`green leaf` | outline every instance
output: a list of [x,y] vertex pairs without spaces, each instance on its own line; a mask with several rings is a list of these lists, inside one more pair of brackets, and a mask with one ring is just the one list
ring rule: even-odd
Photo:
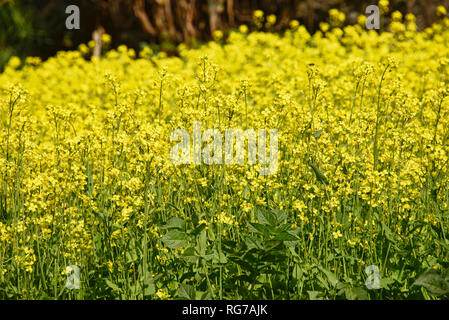
[[200,232],[206,228],[206,224],[202,223],[195,228],[195,229],[188,231],[189,233],[190,234],[194,236],[198,235]]
[[105,281],[107,285],[108,286],[114,291],[120,291],[120,288],[115,284],[109,280],[107,279],[105,279]]
[[259,209],[258,212],[258,220],[260,224],[273,226],[273,227],[277,225],[277,220],[275,215],[271,212],[265,209]]
[[395,239],[394,234],[390,228],[383,222],[381,222],[382,228],[383,231],[386,238],[391,242],[395,242]]
[[174,249],[178,249],[178,248],[187,246],[189,242],[188,241],[188,236],[186,233],[176,230],[171,230],[164,235],[161,239],[165,245],[169,248]]
[[251,249],[255,248],[258,249],[262,249],[262,245],[260,241],[259,240],[255,238],[250,235],[247,235],[245,238],[245,242],[248,248]]
[[315,291],[307,291],[307,292],[309,296],[309,300],[323,300],[324,296],[324,294],[323,292]]
[[309,165],[313,170],[315,174],[318,181],[324,184],[328,185],[329,183],[325,176],[324,175],[317,167],[314,163],[310,163]]
[[173,217],[169,219],[165,225],[160,227],[162,229],[179,229],[183,230],[184,229],[186,224],[185,220],[182,219],[178,217]]
[[138,257],[135,249],[134,248],[126,252],[127,263],[131,263],[137,261],[138,259]]
[[264,251],[267,252],[271,250],[279,250],[284,251],[284,249],[282,245],[283,244],[282,241],[276,240],[269,240],[264,242],[265,246]]
[[265,225],[258,223],[249,223],[249,230],[252,232],[260,233],[267,237],[270,233],[270,229],[268,229]]
[[200,291],[198,291],[197,290],[196,295],[197,300],[211,300],[212,298],[209,291],[204,292]]
[[199,235],[198,244],[197,248],[200,255],[201,256],[205,256],[206,252],[207,244],[207,233],[204,229]]
[[379,282],[380,282],[379,285],[380,283],[380,288],[390,290],[389,285],[393,284],[395,281],[393,279],[389,278],[382,277]]
[[295,264],[293,268],[292,276],[293,278],[294,279],[298,281],[302,278],[303,274],[303,272],[301,268],[298,264]]
[[225,264],[227,263],[227,259],[223,252],[219,252],[216,250],[214,250],[213,257],[214,264],[215,263]]
[[286,212],[282,210],[275,209],[272,211],[276,218],[277,222],[277,224],[283,224],[287,222],[287,214]]
[[189,300],[196,300],[196,291],[194,287],[190,285],[185,284],[181,284],[178,291],[178,297],[182,299]]
[[184,251],[183,256],[182,254],[182,259],[189,263],[194,263],[197,261],[198,257],[197,253],[194,247],[190,247],[185,250]]
[[276,235],[274,238],[274,240],[285,241],[299,241],[300,239],[296,236],[288,232],[284,232],[286,231],[276,234]]
[[322,134],[323,130],[320,130],[313,132],[313,134],[312,134],[315,139],[316,139],[320,138],[321,134]]
[[150,296],[156,293],[154,282],[149,272],[147,272],[145,278],[143,282],[143,292],[144,296]]
[[448,250],[449,252],[449,240],[445,239],[445,241],[439,240],[434,241],[439,244],[445,248],[445,250]]
[[354,288],[349,288],[345,289],[345,293],[346,299],[351,300],[369,300],[369,296],[367,292],[367,291],[360,287],[352,287]]
[[320,266],[319,265],[319,269],[326,275],[328,282],[331,287],[335,287],[337,285],[338,281],[337,276],[332,272]]
[[426,288],[429,292],[435,295],[443,295],[449,293],[449,284],[441,276],[435,269],[429,269],[420,276],[418,278],[412,285],[418,286],[422,286]]

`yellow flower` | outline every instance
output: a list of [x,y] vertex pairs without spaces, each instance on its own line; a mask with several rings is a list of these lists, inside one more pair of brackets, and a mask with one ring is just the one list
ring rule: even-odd
[[346,21],[346,16],[344,12],[339,12],[338,19],[341,24],[344,23],[345,19]]
[[112,273],[114,269],[113,266],[113,262],[111,261],[107,261],[107,267],[110,273]]
[[216,30],[215,32],[214,30],[212,37],[213,35],[214,40],[217,41],[221,40],[223,37],[223,32],[220,30]]
[[25,63],[31,65],[37,66],[37,65],[41,64],[42,61],[40,57],[28,57],[25,59]]
[[101,40],[103,44],[109,44],[111,41],[111,36],[108,34],[104,33],[103,35],[102,33]]
[[153,53],[152,49],[149,47],[147,46],[143,48],[139,53],[139,57],[142,58],[147,58],[151,57],[151,56]]
[[243,24],[244,25],[240,25],[239,28],[239,32],[244,34],[248,33],[248,28],[247,26]]
[[442,5],[441,5],[437,7],[437,15],[440,17],[442,17],[447,15],[447,11],[445,7]]
[[340,230],[336,230],[338,231],[334,231],[332,234],[333,238],[336,239],[337,239],[343,236]]
[[402,21],[402,13],[399,11],[394,11],[392,14],[392,20],[395,21]]
[[277,15],[271,14],[267,16],[267,21],[270,25],[274,25],[275,24],[277,19],[276,16]]
[[253,13],[253,17],[256,19],[262,19],[264,15],[264,12],[261,10],[255,10]]
[[91,40],[87,43],[88,47],[92,49],[96,47],[96,42],[93,40]]
[[128,47],[125,45],[120,45],[117,47],[117,51],[121,53],[127,53],[128,51]]
[[157,293],[156,291],[156,296],[161,299],[166,299],[170,298],[170,294],[165,292],[163,289],[158,289]]
[[367,17],[364,15],[360,15],[359,17],[358,15],[357,22],[358,24],[364,27],[366,26]]
[[85,55],[89,53],[90,52],[89,47],[85,44],[80,44],[78,47],[79,51],[83,54]]
[[133,58],[135,58],[136,54],[135,50],[131,48],[128,50],[128,57]]
[[298,20],[291,20],[289,24],[289,25],[291,29],[296,30],[299,26],[300,25]]
[[[167,299],[176,288],[171,276],[180,262],[193,262],[191,245],[186,243],[201,228],[200,241],[206,240],[206,256],[214,243],[230,244],[245,238],[267,208],[274,216],[264,218],[283,230],[300,228],[308,249],[317,253],[321,228],[331,230],[329,237],[344,250],[359,254],[367,248],[379,256],[377,241],[385,241],[379,235],[385,220],[398,238],[396,246],[403,249],[405,237],[429,251],[435,239],[429,227],[445,224],[439,211],[447,209],[449,147],[446,143],[449,99],[447,46],[449,19],[444,16],[423,32],[417,30],[415,16],[393,11],[389,31],[369,31],[364,27],[366,16],[358,17],[359,25],[342,27],[346,15],[335,8],[329,12],[329,21],[321,21],[318,32],[311,34],[294,19],[285,33],[249,32],[246,25],[226,35],[228,41],[210,42],[196,46],[178,45],[176,55],[157,52],[146,46],[138,53],[124,45],[90,60],[93,42],[81,45],[77,51],[60,52],[44,61],[34,57],[12,57],[0,75],[0,199],[6,209],[6,219],[0,218],[0,282],[6,282],[0,295],[15,295],[8,284],[18,275],[27,280],[28,296],[35,298],[41,265],[51,256],[57,265],[84,264],[87,270],[95,269],[96,263],[119,280],[123,276],[139,277],[138,259],[143,245],[155,260],[152,266],[157,287],[157,299]],[[251,25],[256,29],[277,23],[275,17],[256,12]],[[205,151],[222,156],[231,150],[235,158],[223,163],[204,164]],[[226,143],[226,131],[239,128],[249,136]],[[191,163],[174,164],[171,155],[176,146]],[[279,168],[275,175],[261,175],[264,161]],[[187,275],[188,284],[197,288],[203,280],[196,275]],[[263,149],[262,129],[267,133],[265,158],[261,153]],[[436,260],[444,259],[444,252],[433,250]],[[224,39],[223,31],[216,31],[213,39]],[[380,1],[384,11],[388,11],[389,1]],[[279,135],[273,140],[270,131],[277,128]],[[175,130],[182,133],[178,140],[172,140]],[[259,151],[252,160],[251,145]],[[103,36],[102,43],[110,43],[110,37]],[[113,251],[97,250],[104,245]],[[111,298],[117,298],[119,293],[111,291]]]
[[319,26],[321,31],[323,32],[327,32],[328,31],[330,27],[328,23],[322,22],[320,22]]
[[407,13],[405,17],[405,20],[409,22],[413,22],[416,21],[416,18],[414,14],[412,13]]
[[384,14],[388,13],[389,9],[389,1],[387,0],[380,0],[378,4],[380,9],[380,11],[383,15]]
[[16,56],[12,56],[9,60],[8,62],[8,66],[15,69],[16,68],[20,66],[21,64],[21,59]]
[[334,27],[336,27],[341,26],[344,22],[346,18],[346,15],[342,12],[337,9],[330,9],[329,11],[330,21],[330,25]]
[[293,204],[293,208],[299,210],[301,212],[307,207],[302,200],[296,200]]
[[218,220],[219,220],[220,223],[223,223],[228,225],[232,225],[234,224],[234,220],[233,217],[228,215],[224,212],[222,212],[219,216]]

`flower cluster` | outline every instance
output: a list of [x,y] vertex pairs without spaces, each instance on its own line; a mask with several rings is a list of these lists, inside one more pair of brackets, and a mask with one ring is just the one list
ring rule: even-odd
[[[62,52],[44,62],[37,58],[11,58],[0,80],[0,282],[12,284],[1,287],[0,297],[24,295],[12,288],[19,283],[30,292],[39,287],[49,295],[56,294],[64,280],[56,270],[65,265],[81,265],[88,287],[108,277],[107,290],[90,296],[145,297],[150,294],[162,299],[178,295],[178,282],[188,281],[215,294],[219,289],[217,277],[228,277],[230,283],[245,281],[232,275],[246,264],[235,266],[216,246],[227,241],[231,247],[241,242],[255,250],[260,246],[254,238],[243,235],[256,233],[253,224],[261,219],[260,210],[268,208],[283,213],[300,240],[290,261],[307,261],[313,255],[341,276],[359,278],[356,261],[363,260],[369,264],[402,264],[402,270],[413,269],[415,260],[402,260],[401,255],[411,247],[426,257],[432,252],[436,259],[447,260],[449,254],[437,244],[444,244],[449,208],[449,62],[449,22],[444,7],[438,7],[440,21],[423,32],[417,32],[414,16],[393,12],[391,24],[386,32],[367,31],[362,24],[340,27],[346,16],[337,10],[330,11],[330,23],[321,25],[322,32],[311,34],[295,20],[285,33],[249,32],[247,25],[229,33],[225,41],[221,30],[214,33],[215,40],[194,49],[179,45],[179,56],[169,56],[144,48],[139,54],[123,45],[101,57],[88,58],[93,44],[81,45],[78,51]],[[194,121],[200,121],[203,128],[279,128],[279,169],[275,175],[261,176],[258,165],[172,164],[170,133],[179,128],[191,131]],[[201,263],[188,265],[196,256],[227,269],[208,278],[197,276],[206,269]],[[276,17],[256,10],[253,23],[269,28],[276,23]],[[179,234],[199,237],[191,246]],[[383,13],[388,12],[388,0],[379,2]],[[101,40],[106,46],[112,40],[105,34]],[[174,235],[178,236],[168,241],[164,234]],[[182,269],[188,276],[175,276]],[[397,295],[405,293],[397,287]]]

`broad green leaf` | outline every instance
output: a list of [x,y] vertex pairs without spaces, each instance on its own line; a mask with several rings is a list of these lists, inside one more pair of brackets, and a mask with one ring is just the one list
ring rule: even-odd
[[369,300],[369,296],[366,290],[360,287],[355,287],[351,288],[347,288],[345,289],[345,293],[346,299],[351,300]]
[[151,274],[150,272],[146,272],[146,277],[143,282],[143,292],[144,296],[150,296],[156,293],[154,282],[151,276]]
[[247,235],[245,238],[245,242],[248,248],[253,249],[251,248],[261,249],[262,247],[262,246],[261,242],[257,239],[250,235]]
[[309,300],[323,300],[324,294],[323,292],[317,291],[307,291],[307,292],[309,296]]
[[265,225],[258,223],[249,223],[249,229],[250,231],[263,234],[265,236],[269,236],[270,232],[270,231]]
[[390,278],[381,277],[379,283],[380,281],[380,288],[389,290],[390,289],[389,286],[390,285],[394,283],[394,280]]
[[337,285],[338,281],[337,276],[332,272],[320,266],[319,265],[319,269],[326,275],[328,282],[331,287],[335,287]]
[[216,250],[214,250],[213,257],[214,264],[215,263],[225,264],[227,263],[227,259],[223,252],[219,252]]
[[191,300],[196,300],[196,291],[194,287],[190,285],[184,284],[179,285],[178,296],[180,299]]
[[291,234],[287,232],[282,232],[275,235],[274,240],[285,241],[299,241],[299,238],[294,235]]
[[212,298],[209,291],[204,292],[200,291],[198,291],[197,290],[196,295],[197,300],[211,300]]
[[183,251],[182,259],[189,263],[194,263],[197,261],[198,257],[198,255],[194,247],[189,247]]
[[176,230],[171,230],[165,234],[161,239],[165,245],[169,248],[173,249],[177,249],[181,247],[186,247],[188,244],[188,236],[186,233]]
[[260,224],[267,225],[275,227],[277,224],[276,216],[271,212],[265,209],[259,209],[258,212],[258,220]]
[[114,291],[120,291],[120,288],[115,284],[109,280],[107,279],[105,279],[106,284]]
[[293,278],[294,279],[298,281],[302,278],[303,274],[302,268],[297,264],[295,264],[293,268],[292,276]]
[[383,231],[385,236],[389,241],[394,242],[395,242],[395,238],[393,233],[391,229],[383,222],[381,222],[382,228]]
[[202,223],[201,224],[197,226],[197,227],[192,230],[188,231],[189,233],[190,234],[194,236],[198,235],[200,232],[206,228],[206,224]]
[[287,222],[287,214],[286,212],[282,210],[275,209],[272,211],[276,218],[278,224],[283,224]]
[[171,217],[164,226],[160,227],[162,229],[179,229],[183,230],[185,228],[186,222],[182,219],[178,217]]
[[429,292],[435,295],[443,295],[449,293],[449,284],[440,275],[437,270],[433,269],[429,269],[420,276],[418,278],[412,285],[418,286],[422,286],[426,288]]
[[138,257],[135,249],[132,249],[126,252],[126,254],[127,261],[125,262],[130,263],[137,261],[138,259]]

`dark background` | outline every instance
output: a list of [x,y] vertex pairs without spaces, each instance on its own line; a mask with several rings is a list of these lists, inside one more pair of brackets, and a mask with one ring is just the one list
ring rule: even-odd
[[[317,29],[319,22],[324,21],[328,18],[328,9],[337,8],[346,13],[346,23],[355,24],[358,15],[364,12],[366,7],[371,4],[377,4],[377,1],[341,0],[280,0],[274,1],[258,0],[75,0],[0,0],[0,71],[13,54],[20,57],[31,56],[38,56],[44,59],[54,54],[58,51],[76,49],[80,43],[86,43],[91,40],[93,31],[104,31],[112,36],[112,47],[125,44],[138,50],[145,44],[150,44],[157,50],[163,50],[171,54],[176,54],[176,44],[183,42],[193,47],[204,41],[210,40],[213,30],[227,30],[245,23],[252,30],[252,12],[257,9],[263,10],[266,16],[274,13],[277,17],[277,22],[269,31],[277,32],[287,27],[291,19],[296,19],[312,32]],[[410,12],[416,14],[419,30],[429,26],[436,18],[436,6],[444,5],[448,8],[449,0],[390,0],[390,11],[399,10],[405,14]],[[65,26],[66,15],[65,8],[71,4],[79,5],[81,13],[81,30],[67,30]]]

